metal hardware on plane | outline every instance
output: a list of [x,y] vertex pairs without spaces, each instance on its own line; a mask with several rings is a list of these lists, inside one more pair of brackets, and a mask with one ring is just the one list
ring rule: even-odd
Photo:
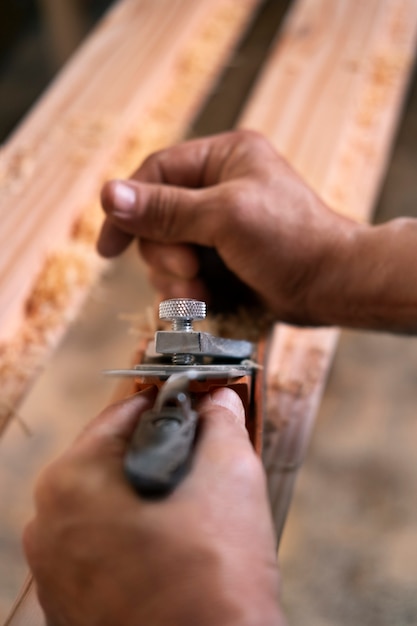
[[172,330],[159,330],[144,352],[141,362],[128,370],[106,370],[105,375],[134,378],[136,392],[155,385],[159,390],[153,409],[142,414],[125,460],[125,470],[128,478],[140,495],[148,497],[161,497],[172,491],[186,473],[192,461],[192,451],[195,439],[198,416],[193,406],[199,394],[208,393],[214,388],[222,386],[231,387],[238,393],[245,407],[247,427],[255,448],[260,452],[261,442],[261,383],[255,360],[254,346],[251,342],[217,337],[209,333],[194,330],[193,321],[205,319],[206,307],[204,302],[188,299],[174,299],[161,302],[159,309],[159,319],[172,321]]

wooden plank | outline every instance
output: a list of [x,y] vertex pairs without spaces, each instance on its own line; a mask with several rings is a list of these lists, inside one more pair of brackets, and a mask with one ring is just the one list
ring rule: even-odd
[[[334,208],[362,219],[369,214],[383,172],[411,65],[416,32],[417,8],[413,0],[369,0],[365,6],[333,0],[304,0],[296,3],[264,74],[241,121],[241,125],[263,131]],[[265,460],[272,479],[270,483],[278,531],[281,532],[297,468],[302,461],[330,362],[337,340],[337,331],[332,329],[300,330],[279,324],[275,330],[267,371],[268,379],[268,424],[271,434]],[[24,619],[19,620],[19,610],[9,624],[28,624]]]
[[[7,253],[0,261],[0,285],[10,286],[15,302],[8,311],[2,308],[0,335],[3,341],[0,351],[0,371],[8,376],[1,399],[0,432],[35,374],[64,331],[102,267],[93,250],[102,216],[97,200],[101,184],[107,177],[128,175],[141,159],[150,152],[179,138],[186,130],[259,4],[258,0],[246,0],[237,4],[230,0],[206,0],[196,3],[191,0],[160,0],[156,3],[139,0],[125,0],[118,3],[48,91],[0,153],[0,203],[7,221],[1,236],[3,243],[10,234]],[[10,619],[26,624],[39,623],[40,613],[30,585],[25,589]],[[34,232],[19,233],[19,220],[29,215]],[[14,213],[8,216],[5,207],[14,205]],[[20,283],[26,279],[28,295]],[[14,290],[16,284],[22,290],[18,295]]]
[[0,240],[3,252],[0,259],[0,372],[4,385],[0,409],[0,435],[19,401],[49,353],[58,342],[103,266],[93,249],[102,218],[97,200],[103,180],[115,176],[127,176],[146,154],[176,140],[184,133],[260,0],[246,0],[236,3],[231,0],[163,0],[153,3],[142,0],[123,0],[115,5],[0,152],[0,198],[2,221]]
[[[369,0],[365,3],[336,0],[300,0],[295,3],[250,101],[240,121],[240,126],[257,130],[268,136],[275,146],[302,175],[326,202],[336,210],[359,220],[369,219],[385,169],[414,59],[417,28],[417,3],[413,0]],[[275,329],[267,371],[267,433],[265,464],[269,477],[270,494],[278,538],[282,531],[297,470],[303,459],[338,337],[337,329],[297,329],[279,324]]]

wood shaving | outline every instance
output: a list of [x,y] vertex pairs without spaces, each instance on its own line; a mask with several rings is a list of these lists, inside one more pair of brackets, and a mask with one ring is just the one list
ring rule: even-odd
[[35,151],[33,146],[20,146],[7,155],[5,148],[0,151],[0,197],[4,194],[16,194],[20,192],[25,184],[31,177],[35,167]]
[[88,115],[78,113],[66,119],[63,123],[57,130],[59,137],[63,135],[66,142],[71,141],[72,146],[69,157],[73,164],[79,167],[87,164],[92,155],[103,147],[109,139],[109,135],[116,126],[118,121],[113,117],[102,115],[97,116],[92,114]]
[[85,208],[79,217],[74,222],[71,233],[71,238],[78,243],[82,243],[88,246],[95,247],[96,242],[103,222],[103,212],[101,207],[98,202]]
[[15,413],[17,405],[36,376],[42,369],[47,357],[60,341],[68,325],[76,316],[89,288],[95,283],[104,263],[91,249],[76,242],[69,242],[66,247],[50,255],[47,259],[30,296],[25,303],[25,322],[11,340],[0,344],[0,377],[2,381],[2,401],[0,405],[0,437],[8,422]]
[[[25,305],[25,320],[15,337],[6,343],[0,344],[0,375],[5,382],[3,388],[3,403],[0,407],[0,436],[16,407],[64,333],[68,324],[77,314],[82,301],[100,274],[103,264],[93,250],[102,222],[102,214],[98,202],[87,206],[76,219],[67,246],[49,255]],[[200,105],[231,44],[231,32],[238,33],[249,16],[251,3],[225,0],[216,12],[210,15],[201,28],[196,30],[192,41],[179,61],[165,95],[140,118],[114,160],[109,166],[97,188],[108,178],[128,176],[148,154],[176,141],[184,133],[186,124]],[[57,132],[76,137],[73,161],[80,167],[86,165],[89,159],[105,142],[118,122],[112,116],[72,116]],[[0,161],[0,191],[20,193],[34,171],[36,151],[32,145],[20,148],[7,158]]]

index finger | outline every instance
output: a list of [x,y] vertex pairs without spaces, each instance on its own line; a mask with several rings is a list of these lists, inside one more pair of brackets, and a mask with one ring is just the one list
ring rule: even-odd
[[[214,138],[192,140],[191,141],[165,149],[150,155],[134,173],[130,178],[138,182],[174,185],[191,188],[201,187],[204,183],[204,175],[211,148],[215,140]],[[133,235],[126,233],[118,228],[108,216],[105,217],[97,243],[98,253],[107,258],[111,258],[120,254],[129,246],[133,239]],[[108,193],[111,183],[107,182],[103,187],[101,193],[101,202],[104,210],[108,201]]]
[[139,182],[174,185],[191,188],[198,188],[203,186],[215,184],[217,181],[221,164],[229,153],[232,140],[236,133],[228,132],[219,135],[195,139],[178,144],[151,154],[134,173],[131,178]]
[[[149,156],[130,178],[136,181],[150,184],[173,185],[178,187],[197,188],[214,185],[220,181],[223,164],[236,144],[241,138],[237,132],[228,132],[219,135],[191,140],[162,150]],[[98,252],[107,259],[116,256],[125,250],[133,239],[133,235],[121,231],[107,215],[104,222],[97,244]],[[102,202],[103,208],[107,200],[110,183],[106,183],[102,190]]]

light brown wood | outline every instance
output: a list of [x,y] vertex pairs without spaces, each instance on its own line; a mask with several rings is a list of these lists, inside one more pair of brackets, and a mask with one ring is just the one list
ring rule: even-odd
[[[369,0],[365,3],[353,3],[340,0],[304,0],[296,3],[242,119],[240,125],[259,130],[267,135],[277,147],[335,209],[361,219],[369,217],[384,169],[413,59],[417,24],[417,4],[412,0]],[[304,330],[278,325],[275,329],[267,369],[268,436],[265,460],[270,477],[270,491],[279,537],[281,533],[297,470],[303,459],[339,333],[336,329]],[[27,624],[18,611],[8,625]]]
[[[333,209],[359,220],[369,219],[385,169],[414,59],[417,27],[417,3],[413,0],[368,0],[364,2],[347,2],[343,0],[298,0],[290,13],[240,122],[240,126],[257,130],[268,136],[278,149]],[[265,463],[269,476],[270,493],[278,537],[282,532],[296,472],[303,459],[338,336],[336,329],[300,330],[281,325],[276,327],[267,368],[267,432]]]
[[[245,0],[236,4],[233,0],[169,0],[124,0],[118,2],[49,89],[0,153],[0,203],[2,215],[0,274],[0,368],[3,383],[0,404],[0,436],[25,392],[74,317],[104,266],[93,251],[102,218],[97,199],[102,182],[109,177],[127,176],[148,153],[177,140],[187,129],[257,7],[259,0]],[[32,588],[28,582],[13,611],[9,623],[38,624],[43,620]],[[23,506],[20,492],[19,505],[29,508],[27,500]]]
[[2,149],[0,155],[0,201],[2,217],[0,271],[0,372],[3,383],[3,392],[0,404],[0,435],[26,389],[78,310],[83,299],[104,266],[93,250],[102,217],[98,204],[100,187],[106,178],[128,175],[146,154],[178,139],[190,123],[260,0],[246,0],[236,3],[231,0],[158,0],[124,0],[115,4],[95,32],[79,50],[38,104]]

